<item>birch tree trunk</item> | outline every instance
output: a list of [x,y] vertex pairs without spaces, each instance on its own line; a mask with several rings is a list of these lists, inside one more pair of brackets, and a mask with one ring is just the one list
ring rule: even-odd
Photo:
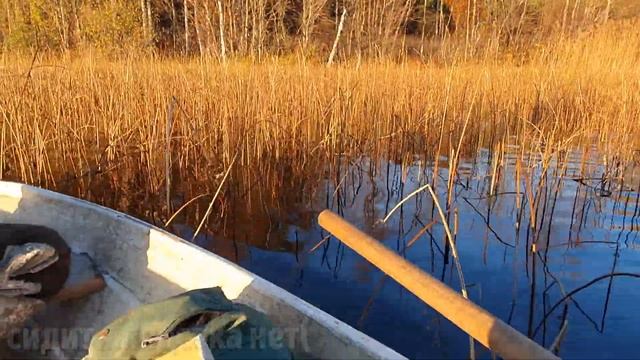
[[173,45],[174,51],[177,47],[177,28],[178,30],[177,24],[176,26],[178,20],[177,17],[177,12],[175,4],[176,3],[172,0],[171,0],[171,30],[173,42]]
[[147,36],[146,41],[153,41],[154,35],[154,25],[152,14],[151,0],[147,0]]
[[185,55],[188,55],[189,51],[189,31],[188,10],[188,4],[187,0],[183,0],[183,4],[184,24],[185,48]]
[[609,16],[610,16],[610,12],[613,0],[607,0],[607,3],[604,11],[603,20],[604,23],[608,22]]
[[344,26],[344,22],[346,18],[347,12],[346,7],[344,7],[342,13],[338,27],[336,37],[333,44],[332,49],[327,62],[327,66],[333,65],[332,64],[337,51],[337,47],[339,42],[340,36],[342,32]]
[[224,18],[221,0],[217,0],[218,13],[219,17],[219,29],[220,39],[221,53],[221,57],[223,61],[226,61],[226,50],[224,36]]
[[212,21],[210,9],[208,4],[209,0],[205,0],[204,3],[204,7],[206,15],[207,27],[208,25],[207,34],[208,34],[206,47],[207,53],[210,53],[210,50],[212,46],[213,40],[215,36],[215,32]]
[[62,3],[62,0],[58,0],[59,7],[61,24],[61,28],[62,44],[63,50],[67,50],[68,48],[69,43],[68,38],[68,24],[65,12],[65,9]]
[[146,6],[146,0],[141,0],[140,5],[141,3],[141,14],[143,34],[146,39],[147,36],[146,21],[147,17]]
[[199,54],[201,57],[203,54],[203,45],[201,37],[200,28],[199,30],[200,25],[198,19],[198,4],[197,0],[193,0],[193,14],[194,12],[193,24],[195,31],[198,46]]
[[242,46],[242,50],[244,54],[248,53],[248,50],[250,46],[249,35],[249,7],[248,0],[245,0],[244,12],[243,21],[243,29]]

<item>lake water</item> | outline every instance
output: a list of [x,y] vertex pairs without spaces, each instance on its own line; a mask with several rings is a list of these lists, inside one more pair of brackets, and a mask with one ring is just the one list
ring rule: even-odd
[[[503,158],[496,162],[488,150],[480,150],[460,163],[449,212],[451,228],[456,231],[456,244],[471,300],[547,347],[552,344],[566,319],[568,326],[558,355],[568,358],[637,358],[640,354],[634,343],[640,336],[640,279],[632,276],[640,273],[640,206],[638,167],[630,167],[619,171],[594,150],[563,153],[550,163],[545,172],[536,156],[525,157],[532,170],[516,171],[517,148],[508,148]],[[438,216],[428,192],[422,191],[399,207],[385,223],[380,222],[403,198],[434,179],[434,164],[417,160],[404,164],[360,158],[344,162],[324,179],[317,179],[312,189],[283,189],[276,205],[268,199],[229,198],[217,230],[203,231],[194,239],[196,243],[228,258],[366,333],[410,358],[464,358],[469,356],[469,342],[465,334],[363,259],[317,226],[316,215],[326,208],[331,209],[404,256],[411,262],[456,289],[460,288],[453,260],[445,261],[444,226],[438,222],[416,240],[415,236]],[[448,171],[446,158],[440,158],[436,184],[440,204],[446,205]],[[190,240],[197,222],[178,221],[168,229]],[[250,200],[256,210],[249,214],[237,202]],[[478,358],[490,358],[491,354],[477,345]],[[569,301],[562,301],[564,295],[577,289]],[[536,253],[529,252],[534,242]],[[531,208],[536,209],[533,223]]]

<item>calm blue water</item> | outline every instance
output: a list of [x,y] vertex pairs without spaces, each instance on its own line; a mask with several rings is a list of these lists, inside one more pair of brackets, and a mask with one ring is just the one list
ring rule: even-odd
[[[542,324],[543,317],[566,293],[585,285],[597,277],[613,273],[640,273],[640,215],[638,188],[640,178],[634,169],[625,170],[623,183],[611,180],[601,181],[605,166],[579,161],[579,154],[570,154],[566,166],[556,161],[547,173],[546,184],[538,188],[542,174],[540,167],[519,176],[522,186],[517,190],[514,157],[507,155],[490,197],[492,162],[488,151],[482,151],[461,164],[450,213],[452,229],[456,211],[458,220],[456,242],[471,300],[547,347],[554,341],[565,318],[568,323],[566,335],[561,343],[559,355],[566,358],[639,358],[640,352],[633,342],[640,338],[640,279],[621,275],[600,280],[576,293],[567,304],[558,306]],[[293,210],[308,214],[284,218],[269,215],[269,227],[259,227],[260,220],[235,224],[239,229],[268,229],[266,234],[248,230],[233,243],[222,237],[200,240],[203,245],[236,261],[240,264],[411,358],[464,358],[469,356],[468,338],[465,334],[383,274],[358,255],[332,238],[316,246],[328,234],[315,226],[314,216],[326,207],[330,208],[406,257],[411,262],[458,290],[459,284],[453,263],[444,264],[444,229],[439,222],[407,249],[407,244],[423,227],[438,216],[426,191],[408,201],[384,224],[378,223],[402,198],[433,179],[432,164],[414,163],[404,167],[391,163],[377,164],[376,173],[370,173],[370,162],[362,160],[356,172],[350,165],[341,181],[327,180],[324,187],[317,191],[306,208]],[[529,201],[523,193],[526,186],[539,196],[536,231],[531,229]],[[447,168],[441,168],[437,187],[441,203],[445,203]],[[490,353],[477,344],[478,358],[490,358]],[[535,239],[539,257],[525,251]]]

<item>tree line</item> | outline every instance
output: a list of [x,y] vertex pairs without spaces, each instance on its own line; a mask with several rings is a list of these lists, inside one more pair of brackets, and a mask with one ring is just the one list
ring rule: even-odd
[[37,47],[50,50],[65,51],[88,46],[110,50],[139,50],[188,55],[208,55],[224,58],[231,56],[262,56],[268,54],[285,54],[297,50],[312,55],[327,54],[338,46],[344,56],[376,56],[410,52],[423,54],[444,39],[453,38],[471,48],[492,41],[497,44],[513,44],[532,34],[542,33],[543,27],[567,29],[586,22],[607,21],[613,0],[315,0],[0,0],[0,40],[5,51]]

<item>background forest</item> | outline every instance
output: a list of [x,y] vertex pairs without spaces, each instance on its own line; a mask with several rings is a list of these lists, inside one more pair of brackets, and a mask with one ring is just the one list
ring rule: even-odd
[[357,57],[428,57],[445,54],[465,56],[495,54],[505,49],[521,49],[555,34],[566,34],[587,30],[613,19],[629,18],[640,12],[640,2],[630,0],[305,0],[2,0],[0,14],[0,42],[5,51],[38,47],[47,50],[68,51],[90,48],[108,50],[134,50],[164,55],[214,56],[222,59],[233,56],[260,58],[269,55],[295,54],[326,59],[335,43],[338,58]]

